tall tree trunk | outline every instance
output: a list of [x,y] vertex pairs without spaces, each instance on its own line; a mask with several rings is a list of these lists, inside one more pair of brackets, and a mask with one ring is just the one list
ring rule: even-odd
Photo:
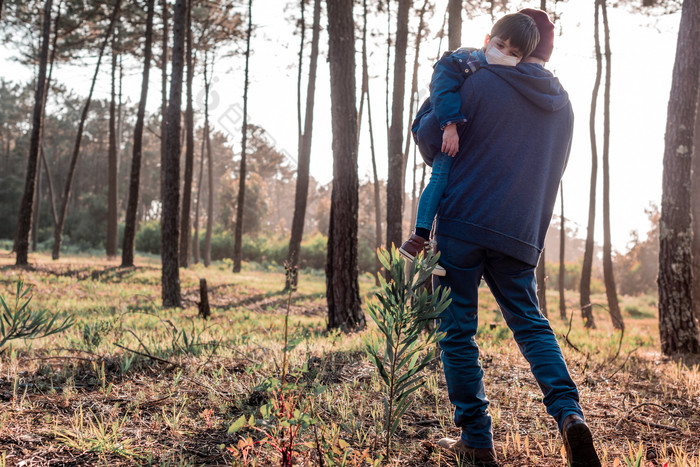
[[147,21],[145,41],[144,63],[141,92],[137,115],[137,119],[134,129],[134,139],[131,170],[126,218],[122,250],[122,267],[134,266],[134,246],[137,213],[139,201],[139,192],[143,134],[146,102],[147,100],[153,37],[153,21],[155,5],[155,0],[148,0]]
[[[194,264],[198,264],[200,260],[200,249],[199,245],[200,229],[200,215],[201,199],[203,179],[206,144],[206,135],[208,123],[208,116],[205,116],[205,126],[202,130],[202,137],[200,153],[200,160],[199,173],[197,187],[197,197],[195,206],[194,225],[194,237],[192,241],[193,257]],[[205,83],[208,81],[208,50],[204,51],[203,75]],[[205,106],[208,105],[205,95]]]
[[162,274],[162,298],[164,307],[181,307],[181,293],[180,289],[178,248],[179,244],[179,194],[181,143],[180,139],[181,127],[181,104],[182,82],[184,66],[184,47],[186,31],[187,0],[177,0],[175,6],[173,28],[172,65],[168,111],[166,146],[165,177],[161,238]]
[[106,253],[107,257],[113,257],[117,255],[118,231],[118,213],[117,209],[118,199],[118,183],[117,150],[116,99],[116,74],[118,59],[118,52],[116,48],[116,33],[112,38],[111,88],[111,96],[109,108],[109,136],[108,159],[108,213],[107,226]]
[[247,170],[247,121],[248,87],[249,82],[248,78],[249,70],[250,45],[252,32],[252,0],[248,0],[248,26],[246,42],[243,107],[242,144],[241,157],[239,175],[239,187],[237,201],[237,205],[234,246],[234,259],[233,272],[240,272],[242,260],[242,240],[245,194]]
[[168,0],[162,0],[162,19],[163,23],[162,28],[162,60],[161,81],[161,124],[160,159],[160,190],[161,212],[161,221],[162,219],[162,212],[164,200],[165,172],[167,148],[167,124],[168,120],[167,81],[168,45]]
[[693,234],[691,217],[691,170],[693,158],[697,158],[698,148],[693,146],[693,133],[696,121],[696,108],[698,100],[698,77],[700,73],[700,59],[695,48],[700,41],[700,2],[683,2],[668,111],[665,142],[662,205],[660,224],[660,244],[658,285],[659,299],[659,328],[662,352],[667,355],[700,352],[700,338],[698,332],[698,321],[693,311],[693,280],[691,256]]
[[560,201],[561,205],[560,216],[559,263],[559,275],[558,279],[559,299],[559,304],[560,316],[563,321],[567,321],[567,315],[565,299],[565,253],[566,237],[565,228],[564,205],[564,201],[563,180],[560,185]]
[[37,179],[36,183],[34,204],[32,225],[31,230],[31,248],[32,252],[36,252],[37,248],[40,215],[41,203],[41,170],[37,167]]
[[[315,92],[316,73],[318,58],[320,31],[320,20],[321,0],[315,0],[310,62],[309,67],[309,78],[307,86],[304,122],[304,128],[301,140],[297,172],[297,180],[295,196],[295,204],[287,262],[292,267],[297,267],[299,259],[307,204],[309,181],[310,155],[312,138],[313,113]],[[287,275],[286,287],[296,286],[297,274]]]
[[390,126],[390,116],[389,99],[390,91],[389,93],[390,79],[390,64],[392,40],[391,39],[391,8],[392,0],[386,1],[387,9],[387,42],[386,59],[385,82],[385,106],[387,149],[389,152]]
[[16,265],[23,266],[28,265],[29,235],[31,227],[35,188],[43,120],[43,108],[45,104],[46,82],[46,74],[48,59],[48,52],[50,36],[52,0],[47,0],[44,7],[44,14],[42,30],[42,43],[39,58],[39,71],[37,76],[30,142],[30,146],[24,191],[19,210],[14,246],[16,253]]
[[40,155],[46,176],[48,189],[49,193],[49,198],[51,210],[52,218],[54,225],[57,224],[58,220],[57,212],[55,202],[55,198],[53,186],[52,179],[48,164],[46,159],[44,147],[43,146],[43,141],[40,151]]
[[[214,208],[213,210],[214,194],[213,156],[211,149],[210,129],[209,120],[209,91],[211,83],[211,79],[205,81],[205,134],[207,158],[208,191],[207,204],[207,222],[203,258],[204,265],[207,267],[211,264],[211,243],[213,224]],[[215,61],[215,51],[212,49],[212,70],[211,74],[213,78],[213,65]]]
[[305,0],[300,0],[300,11],[301,15],[300,24],[300,44],[298,60],[297,79],[297,125],[298,135],[297,144],[298,142],[297,154],[301,154],[301,143],[303,132],[302,123],[301,100],[301,87],[302,75],[303,57],[305,38]]
[[54,241],[52,255],[53,260],[59,259],[63,232],[69,204],[73,179],[75,174],[85,123],[90,106],[93,93],[104,51],[109,40],[112,35],[121,7],[121,0],[116,0],[115,6],[111,16],[109,25],[99,51],[98,58],[87,99],[83,108],[74,144],[67,177],[64,189],[62,204],[59,214],[59,218],[54,230]]
[[612,260],[612,254],[610,216],[610,182],[609,159],[610,121],[610,95],[611,61],[610,39],[606,0],[600,0],[601,4],[604,29],[605,47],[605,58],[606,62],[605,73],[604,102],[604,124],[603,147],[603,213],[604,235],[603,260],[605,285],[609,311],[613,325],[616,329],[624,331],[624,324],[619,305],[616,289]]
[[327,0],[328,16],[329,54],[331,81],[331,107],[333,142],[333,176],[326,272],[326,295],[328,307],[328,329],[339,328],[344,331],[364,328],[366,324],[359,295],[357,252],[358,214],[358,198],[357,137],[354,32],[353,13],[353,0]]
[[[415,50],[410,95],[408,114],[407,131],[402,163],[403,176],[402,177],[402,184],[405,184],[406,172],[409,151],[412,138],[411,135],[411,124],[414,112],[414,107],[417,103],[415,98],[417,94],[420,47],[422,40],[425,27],[424,16],[428,6],[428,0],[426,0],[419,12],[419,25],[416,33],[414,46]],[[406,190],[402,188],[402,205],[405,205],[405,198]]]
[[[691,198],[693,230],[692,259],[693,265],[693,278],[700,278],[700,92],[699,90],[696,107],[696,116],[694,134],[693,178],[691,183],[692,189]],[[696,279],[693,283],[693,305],[696,318],[700,320],[700,284]]]
[[544,316],[548,316],[546,296],[546,267],[545,262],[546,250],[543,248],[542,252],[539,259],[536,270],[537,295],[540,311]]
[[595,246],[594,239],[597,181],[597,168],[598,162],[595,126],[598,96],[602,75],[602,57],[599,36],[599,17],[600,5],[598,0],[595,0],[594,37],[596,61],[596,77],[592,93],[589,126],[589,131],[591,147],[591,173],[589,199],[589,207],[587,227],[587,231],[580,283],[580,304],[584,327],[592,329],[596,328],[592,308],[590,288],[591,284],[592,266]]
[[403,156],[402,151],[405,81],[407,40],[408,30],[408,16],[410,4],[410,0],[399,0],[395,46],[393,95],[391,124],[389,138],[387,193],[387,245],[389,249],[394,245],[402,245],[402,207],[404,186],[403,175]]
[[461,45],[462,11],[462,0],[449,0],[448,5],[449,18],[448,23],[448,50],[457,50]]
[[193,177],[194,155],[194,127],[193,104],[193,89],[192,91],[194,72],[192,28],[192,0],[188,0],[187,15],[186,50],[187,72],[186,78],[187,82],[186,98],[187,100],[185,117],[186,133],[186,146],[184,180],[182,202],[180,234],[180,245],[179,249],[180,263],[181,267],[188,267],[190,260],[189,256],[191,239],[191,200]]
[[[375,241],[374,246],[375,252],[382,246],[381,233],[382,229],[381,220],[381,203],[380,186],[376,162],[375,146],[372,120],[371,101],[369,91],[369,80],[367,54],[367,0],[363,0],[363,22],[362,57],[362,71],[363,75],[362,84],[362,96],[367,99],[367,106],[368,122],[370,141],[371,158],[373,173],[373,186],[375,217]],[[375,283],[378,287],[381,284],[378,275],[381,270],[381,263],[378,256],[375,254]]]

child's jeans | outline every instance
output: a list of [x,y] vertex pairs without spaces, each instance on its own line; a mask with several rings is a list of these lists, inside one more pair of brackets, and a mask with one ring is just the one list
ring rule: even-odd
[[439,203],[446,188],[450,169],[455,158],[444,153],[440,153],[434,158],[430,180],[421,195],[417,211],[416,227],[431,230]]

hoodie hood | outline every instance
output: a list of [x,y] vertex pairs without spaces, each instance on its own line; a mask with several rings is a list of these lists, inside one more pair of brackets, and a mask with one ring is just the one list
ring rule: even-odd
[[556,111],[561,109],[568,105],[569,101],[568,94],[561,85],[558,79],[540,65],[533,63],[522,63],[514,67],[485,65],[483,69],[494,74],[505,81],[524,97],[538,107],[546,111]]

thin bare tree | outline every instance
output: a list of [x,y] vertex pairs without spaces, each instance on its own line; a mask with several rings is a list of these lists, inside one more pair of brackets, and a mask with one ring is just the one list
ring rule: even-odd
[[19,210],[14,246],[16,254],[16,265],[23,266],[28,265],[29,236],[32,222],[32,216],[34,205],[34,192],[36,188],[37,171],[43,121],[46,87],[46,74],[48,62],[48,53],[50,37],[51,22],[52,0],[47,0],[44,6],[43,14],[42,39],[39,57],[39,68],[35,93],[29,155],[27,165],[25,187]]
[[182,205],[180,221],[180,244],[179,248],[180,262],[181,267],[188,267],[190,262],[191,224],[191,210],[194,156],[194,122],[193,99],[194,62],[193,55],[192,12],[193,0],[188,0],[187,7],[186,32],[186,60],[187,68],[186,81],[187,85],[186,92],[186,109],[185,113],[186,143],[184,174],[184,181],[182,197]]
[[134,266],[134,253],[136,225],[136,219],[138,207],[143,135],[146,102],[147,98],[152,51],[153,33],[153,21],[155,6],[155,0],[148,0],[147,9],[147,19],[145,41],[144,62],[141,91],[137,114],[137,118],[134,130],[134,139],[130,180],[122,252],[122,267]]
[[664,160],[662,206],[660,224],[660,243],[658,284],[659,302],[659,328],[662,352],[667,355],[686,353],[700,353],[700,339],[697,318],[694,314],[692,256],[691,176],[692,160],[697,157],[698,149],[694,144],[693,132],[696,125],[696,113],[699,89],[700,60],[695,47],[700,40],[700,2],[687,1],[683,2],[676,52],[666,129]]
[[72,189],[72,185],[78,161],[85,124],[89,110],[102,58],[106,47],[111,37],[121,9],[121,0],[116,0],[115,5],[110,18],[109,24],[100,47],[97,62],[93,76],[90,89],[82,111],[73,148],[66,181],[65,183],[61,208],[59,212],[58,222],[55,226],[54,231],[54,242],[52,252],[52,257],[55,261],[59,258],[62,241],[63,231],[67,214],[70,197]]
[[179,273],[179,206],[181,139],[181,103],[182,83],[184,67],[184,49],[186,32],[187,0],[176,0],[173,20],[173,36],[171,78],[167,117],[166,153],[161,238],[162,275],[161,278],[163,307],[182,307]]
[[168,12],[169,7],[168,0],[162,0],[161,6],[162,12],[162,34],[161,43],[162,47],[161,66],[161,117],[160,134],[161,138],[160,153],[160,178],[161,188],[160,192],[161,210],[161,220],[162,218],[162,205],[164,202],[164,191],[166,158],[167,134],[167,124],[168,118],[167,113],[168,105],[167,86],[168,42],[169,36],[168,31],[169,27]]
[[246,41],[244,83],[243,106],[242,140],[241,147],[241,156],[239,174],[239,187],[237,199],[235,232],[234,237],[233,272],[240,272],[242,260],[242,243],[243,221],[247,170],[246,166],[247,162],[247,113],[248,97],[250,45],[252,33],[252,0],[248,0],[248,25]]
[[116,90],[117,80],[117,69],[119,54],[117,43],[117,34],[112,35],[111,52],[112,52],[109,115],[108,172],[108,190],[107,231],[105,247],[107,257],[113,257],[117,255],[118,245],[118,201],[119,197],[118,190],[117,144],[117,106],[116,102],[117,96]]
[[696,318],[700,321],[700,283],[697,278],[700,278],[700,154],[700,92],[699,90],[696,107],[696,116],[694,134],[694,146],[695,150],[693,160],[691,205],[692,205],[693,238],[692,251],[693,275],[696,280],[693,281],[693,304]]
[[560,224],[559,259],[559,274],[558,278],[559,300],[560,317],[563,321],[567,321],[567,315],[565,299],[565,254],[566,238],[565,227],[564,204],[564,197],[563,180],[560,185]]
[[448,22],[448,50],[457,50],[461,45],[462,11],[462,0],[449,0],[447,8],[449,17]]

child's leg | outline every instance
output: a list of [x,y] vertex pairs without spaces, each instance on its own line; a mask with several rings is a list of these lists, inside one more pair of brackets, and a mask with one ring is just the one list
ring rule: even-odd
[[444,153],[440,153],[434,158],[430,179],[422,194],[421,194],[417,211],[416,228],[418,234],[418,229],[426,229],[430,231],[436,214],[438,206],[448,182],[449,172],[454,158]]

